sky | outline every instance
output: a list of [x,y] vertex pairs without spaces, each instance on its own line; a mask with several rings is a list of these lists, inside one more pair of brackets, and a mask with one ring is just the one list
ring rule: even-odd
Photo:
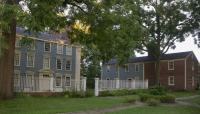
[[[187,37],[185,41],[180,43],[178,42],[174,43],[176,44],[176,48],[174,49],[169,49],[167,53],[171,53],[182,52],[189,51],[193,51],[199,62],[200,64],[200,48],[198,48],[198,46],[194,44],[194,39],[191,37]],[[147,54],[148,53],[142,54],[136,53],[137,58],[138,57],[142,56],[146,56]]]

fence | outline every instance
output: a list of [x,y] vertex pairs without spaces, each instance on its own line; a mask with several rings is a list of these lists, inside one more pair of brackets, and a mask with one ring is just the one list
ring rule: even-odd
[[117,79],[113,80],[99,80],[99,78],[95,78],[95,96],[98,96],[99,95],[99,91],[111,90],[122,89],[148,89],[148,80],[121,80]]
[[47,78],[43,78],[35,77],[33,78],[21,77],[19,78],[14,78],[14,91],[17,92],[57,92],[70,91],[74,90],[79,91],[81,90],[86,91],[86,78],[80,79],[82,80],[77,80],[71,79],[67,81],[63,79],[61,79],[59,83],[59,81],[56,81],[56,79],[52,77]]

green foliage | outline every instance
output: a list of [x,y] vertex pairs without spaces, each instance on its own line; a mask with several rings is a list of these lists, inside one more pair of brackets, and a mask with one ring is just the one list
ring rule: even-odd
[[127,103],[131,103],[131,104],[136,102],[137,99],[134,97],[126,97],[124,102]]
[[152,95],[150,95],[145,93],[141,93],[143,94],[139,94],[140,100],[141,102],[145,102],[152,98]]
[[152,95],[164,95],[168,92],[167,91],[164,87],[160,86],[157,86],[153,87],[149,89],[149,93]]
[[159,100],[155,99],[149,99],[147,102],[148,106],[158,106],[160,102]]
[[87,90],[86,92],[82,91],[69,91],[65,92],[65,96],[71,98],[85,98],[94,96],[93,91]]
[[109,96],[121,96],[130,95],[134,95],[138,93],[137,90],[133,90],[124,89],[120,90],[112,90],[108,91],[110,90],[104,91],[100,91],[99,97],[100,96],[104,97]]
[[174,95],[166,94],[168,95],[164,95],[160,96],[160,99],[161,103],[175,103],[175,96]]

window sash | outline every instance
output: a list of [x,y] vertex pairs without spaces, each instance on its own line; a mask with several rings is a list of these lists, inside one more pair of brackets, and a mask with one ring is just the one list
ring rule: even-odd
[[14,62],[15,66],[20,66],[20,54],[19,53],[15,53]]
[[61,86],[61,82],[62,82],[61,76],[57,76],[56,79],[56,86],[59,87]]
[[34,55],[30,54],[28,54],[27,57],[27,66],[29,67],[33,67],[34,65]]
[[57,59],[56,61],[56,65],[57,69],[61,70],[62,68],[62,63],[61,59]]
[[71,77],[67,76],[65,78],[65,86],[71,86]]
[[44,58],[43,67],[45,69],[49,69],[50,67],[50,58]]
[[51,44],[49,42],[45,42],[44,46],[45,44],[44,49],[45,52],[50,52],[51,50]]
[[168,85],[174,85],[174,76],[169,76],[168,79]]
[[57,54],[63,54],[63,46],[59,44],[57,44]]
[[72,47],[66,46],[66,55],[72,55]]
[[71,68],[71,61],[67,61],[66,66],[66,70],[69,70],[70,72]]
[[174,61],[169,61],[168,64],[168,70],[174,70]]

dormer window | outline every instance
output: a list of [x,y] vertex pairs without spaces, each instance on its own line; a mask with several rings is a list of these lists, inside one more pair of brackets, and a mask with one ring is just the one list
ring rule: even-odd
[[174,61],[168,61],[168,70],[174,70]]

